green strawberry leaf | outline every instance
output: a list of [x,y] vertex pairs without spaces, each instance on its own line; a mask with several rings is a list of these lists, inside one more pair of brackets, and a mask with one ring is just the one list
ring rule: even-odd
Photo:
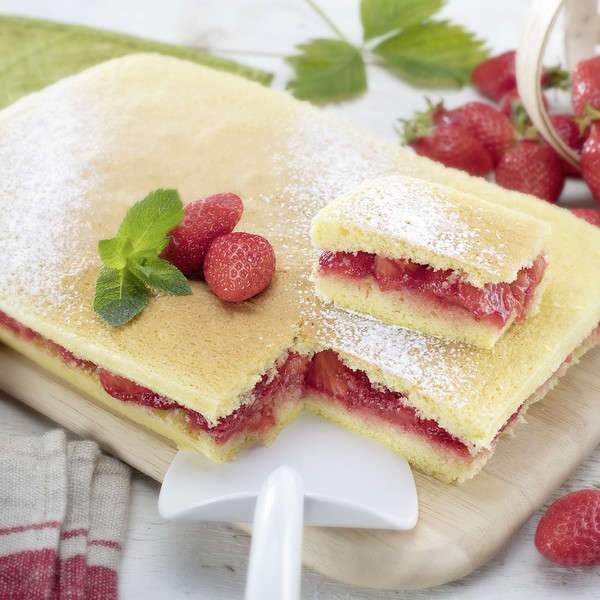
[[159,189],[149,193],[145,198],[132,206],[127,213],[118,231],[118,237],[128,239],[131,243],[133,253],[149,249],[155,249],[158,255],[168,244],[167,234],[183,220],[183,205],[177,191],[170,189]]
[[363,92],[367,88],[365,65],[360,50],[344,40],[319,39],[297,46],[302,53],[285,59],[291,64],[295,71],[296,78],[288,82],[287,86],[297,98],[309,100],[327,101]]
[[145,308],[148,302],[148,296],[143,283],[126,269],[117,270],[106,267],[99,272],[96,284],[96,291],[94,301],[94,310],[96,314],[113,326],[119,326],[128,322]]
[[409,28],[429,18],[441,9],[446,2],[443,0],[361,0],[360,9],[364,33],[364,39],[367,40],[399,30]]
[[457,88],[470,82],[471,70],[488,56],[488,52],[484,47],[484,42],[478,39],[470,32],[459,26],[450,24],[446,21],[429,21],[411,27],[385,40],[374,48],[373,52],[377,55],[403,79],[413,85],[421,87],[452,87]]
[[151,256],[132,256],[128,264],[129,271],[134,275],[142,282],[144,286],[175,295],[188,295],[192,293],[189,283],[185,276],[172,264],[162,259]]

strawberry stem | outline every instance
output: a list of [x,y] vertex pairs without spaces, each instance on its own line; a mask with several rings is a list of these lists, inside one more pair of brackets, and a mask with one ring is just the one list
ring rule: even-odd
[[563,69],[560,65],[555,66],[544,70],[542,85],[543,89],[556,88],[563,90],[567,90],[570,86],[570,81],[568,72]]
[[348,39],[346,37],[342,32],[328,16],[324,12],[313,0],[305,0],[306,3],[312,8],[314,12],[318,14],[320,17],[337,36],[342,40],[349,43]]
[[600,119],[600,110],[596,109],[589,104],[585,104],[585,113],[583,117],[578,118],[574,119],[579,126],[579,132],[581,136],[583,136],[588,127],[595,121]]
[[412,119],[398,119],[403,124],[402,129],[394,128],[398,134],[402,139],[403,144],[409,145],[417,141],[421,138],[431,134],[435,126],[434,119],[435,115],[443,110],[443,102],[434,103],[430,98],[426,97],[427,109],[423,111],[415,111]]
[[519,99],[516,99],[511,102],[512,119],[515,124],[515,128],[518,139],[529,140],[541,143],[541,137],[536,127],[532,124],[529,116],[525,108]]

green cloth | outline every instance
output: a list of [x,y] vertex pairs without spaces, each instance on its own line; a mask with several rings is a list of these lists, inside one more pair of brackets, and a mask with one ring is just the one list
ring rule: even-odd
[[0,108],[7,106],[22,96],[42,88],[62,78],[79,72],[89,67],[110,59],[138,52],[156,52],[181,58],[217,69],[230,72],[268,85],[272,78],[271,74],[245,66],[230,60],[214,56],[197,49],[170,45],[116,33],[83,27],[19,17],[0,16]]

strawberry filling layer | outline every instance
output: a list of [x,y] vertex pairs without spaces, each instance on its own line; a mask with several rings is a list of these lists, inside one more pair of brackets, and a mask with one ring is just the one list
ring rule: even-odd
[[161,411],[172,410],[183,411],[190,430],[200,430],[209,434],[217,444],[224,444],[238,433],[252,434],[258,437],[262,436],[276,425],[275,409],[281,401],[291,398],[294,392],[300,397],[310,359],[295,353],[290,353],[271,378],[265,374],[251,392],[253,400],[243,405],[228,415],[219,419],[215,425],[211,425],[201,414],[132,381],[102,368],[89,361],[79,358],[65,348],[27,327],[0,310],[0,324],[5,326],[26,341],[36,342],[47,350],[60,356],[65,363],[84,369],[95,374],[106,393],[121,401],[133,403]]
[[467,459],[471,455],[467,446],[438,425],[435,421],[419,417],[415,409],[405,403],[407,396],[403,394],[373,387],[364,371],[352,370],[341,362],[336,353],[331,350],[326,350],[315,354],[306,379],[306,386],[325,394],[328,398],[352,412],[356,412],[367,418],[382,420],[404,431],[427,437],[429,441]]
[[0,310],[0,324],[4,325],[22,338],[28,341],[35,341],[51,351],[60,355],[67,364],[73,365],[85,369],[90,369],[95,368],[94,363],[77,357],[71,352],[62,346],[58,344],[27,327]]
[[236,433],[252,434],[260,437],[276,425],[275,409],[280,401],[291,396],[291,392],[295,390],[299,396],[310,359],[295,353],[289,353],[286,359],[277,370],[274,376],[270,379],[265,374],[252,391],[253,402],[245,403],[228,415],[220,418],[216,424],[212,425],[200,414],[129,380],[98,367],[98,374],[100,382],[107,393],[120,400],[140,404],[154,409],[163,410],[177,409],[184,411],[186,420],[191,430],[196,429],[206,432],[219,444],[227,443]]
[[548,262],[543,255],[538,256],[530,267],[521,269],[513,283],[488,283],[482,288],[478,288],[462,279],[457,272],[450,270],[439,270],[407,260],[386,258],[382,256],[363,252],[354,253],[324,251],[319,260],[319,275],[336,277],[357,281],[368,279],[375,282],[381,292],[393,292],[410,291],[419,295],[438,306],[459,308],[469,314],[477,321],[483,321],[501,330],[512,319],[519,321],[525,318],[535,298],[535,291],[542,279]]
[[[27,327],[0,311],[0,323],[24,339],[41,345],[47,350],[60,356],[65,363],[95,374],[105,391],[114,398],[162,411],[182,411],[190,429],[203,431],[212,437],[217,444],[225,444],[237,434],[263,436],[276,425],[275,411],[279,403],[296,395],[299,400],[303,391],[316,391],[351,412],[360,414],[366,419],[383,421],[407,432],[425,437],[445,452],[451,452],[460,459],[467,460],[472,456],[467,446],[432,420],[420,417],[415,409],[405,403],[407,395],[372,385],[364,372],[348,368],[333,350],[320,351],[311,358],[290,352],[271,377],[264,375],[251,392],[253,399],[212,425],[200,414],[125,378],[97,366],[93,363],[78,357],[68,350]],[[600,324],[581,346],[590,347],[600,339]],[[524,402],[499,431],[496,438],[516,420],[524,407]],[[574,359],[571,353],[565,360],[559,371]],[[542,391],[553,381],[554,375],[537,390]]]

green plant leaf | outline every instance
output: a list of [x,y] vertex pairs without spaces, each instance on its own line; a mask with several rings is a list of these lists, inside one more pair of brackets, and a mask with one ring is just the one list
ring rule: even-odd
[[167,234],[183,220],[183,205],[177,191],[170,189],[159,189],[149,193],[144,199],[136,203],[128,210],[116,236],[99,242],[98,247],[101,258],[105,266],[98,275],[94,302],[94,311],[112,325],[119,326],[127,322],[142,310],[148,303],[147,287],[177,295],[191,294],[191,288],[185,276],[172,264],[159,258],[159,254],[167,246],[169,239]]
[[188,281],[184,275],[172,264],[162,259],[150,256],[143,258],[132,256],[128,264],[129,270],[147,287],[166,292],[175,295],[187,295],[191,294],[191,289]]
[[149,300],[143,283],[126,269],[111,269],[105,266],[99,273],[96,284],[96,291],[94,301],[94,310],[96,314],[113,326],[120,326],[128,322],[146,307]]
[[439,11],[445,5],[445,0],[361,0],[360,9],[364,33],[364,39],[367,40],[399,30],[409,28],[427,19]]
[[472,69],[489,55],[483,42],[461,26],[453,25],[445,21],[428,21],[404,30],[376,46],[372,51],[377,55],[403,79],[410,84],[421,87],[460,87],[469,82]]
[[113,269],[121,269],[125,267],[127,262],[127,257],[132,250],[131,242],[126,238],[118,236],[108,239],[100,240],[98,244],[98,248],[101,259],[106,266]]
[[288,82],[287,86],[297,98],[320,101],[326,101],[360,93],[367,89],[365,66],[360,50],[345,41],[325,39],[318,39],[296,47],[302,53],[286,59],[295,70],[296,78]]
[[133,205],[127,213],[118,231],[118,237],[129,240],[132,247],[132,252],[136,252],[153,249],[159,254],[168,243],[167,234],[183,220],[183,205],[177,191],[172,189],[159,189],[151,192],[142,200]]
[[200,49],[166,44],[112,32],[53,22],[13,16],[0,16],[0,109],[22,96],[47,86],[63,78],[105,61],[132,53],[155,52],[180,58],[221,70],[230,72],[268,85],[272,78],[272,74],[245,66],[231,60],[211,55]]

